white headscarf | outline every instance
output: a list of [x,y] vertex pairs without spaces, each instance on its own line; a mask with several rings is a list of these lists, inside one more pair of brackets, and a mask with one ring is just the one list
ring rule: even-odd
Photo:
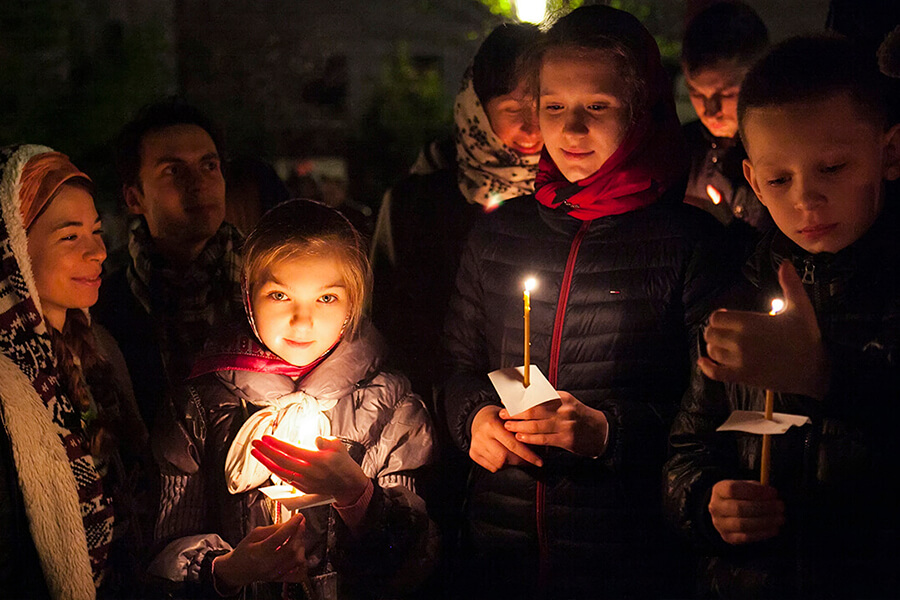
[[459,189],[469,202],[481,204],[487,209],[496,208],[502,201],[516,197],[531,194],[534,190],[534,181],[538,168],[539,154],[527,155],[520,154],[502,142],[493,130],[486,113],[474,89],[471,66],[463,77],[462,88],[456,98],[454,110]]

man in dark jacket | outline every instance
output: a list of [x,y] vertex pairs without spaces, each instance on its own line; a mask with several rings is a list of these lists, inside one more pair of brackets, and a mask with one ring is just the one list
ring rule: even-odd
[[[872,55],[859,56],[848,42],[831,38],[796,38],[777,47],[749,73],[741,93],[739,114],[749,156],[744,169],[754,190],[769,209],[778,228],[764,239],[746,270],[748,281],[736,290],[728,307],[759,311],[721,310],[712,314],[702,340],[704,352],[671,432],[672,456],[665,469],[669,518],[707,554],[703,594],[725,597],[896,597],[900,591],[897,571],[900,524],[891,482],[900,476],[900,446],[896,433],[900,379],[900,251],[896,189],[890,191],[883,181],[900,178],[900,126],[888,127],[880,82]],[[762,410],[766,389],[773,390],[775,411],[808,416],[812,423],[771,438],[771,485],[758,482],[762,436],[715,430],[735,410]],[[787,309],[774,317],[764,314],[773,296],[784,297]]]
[[196,109],[179,101],[165,101],[145,107],[119,134],[117,160],[125,203],[135,217],[129,231],[128,256],[125,266],[105,275],[98,302],[91,312],[118,342],[128,365],[141,414],[148,427],[152,427],[165,393],[184,380],[213,327],[241,315],[240,270],[240,233],[225,221],[225,184],[221,169],[220,143],[213,124]]
[[706,210],[732,229],[732,237],[754,238],[754,230],[765,231],[773,227],[766,208],[759,202],[743,177],[742,162],[746,155],[738,130],[737,113],[738,95],[744,75],[768,44],[768,33],[765,25],[752,8],[740,2],[718,2],[704,9],[691,20],[686,29],[682,49],[682,69],[691,102],[699,118],[683,127],[691,161],[691,168],[685,200]]

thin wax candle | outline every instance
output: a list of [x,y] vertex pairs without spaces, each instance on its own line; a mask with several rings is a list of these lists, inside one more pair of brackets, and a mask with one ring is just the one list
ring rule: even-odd
[[[760,467],[760,482],[764,485],[768,485],[770,478],[771,450],[771,436],[768,434],[763,434]],[[774,407],[774,392],[771,390],[766,390],[765,397],[765,411],[764,415],[766,420],[772,420]],[[784,309],[784,301],[778,298],[772,299],[770,315],[776,315]]]
[[528,387],[530,383],[530,292],[536,286],[536,282],[534,278],[529,278],[525,283],[525,287],[523,295],[524,307],[524,366],[523,381],[524,387]]

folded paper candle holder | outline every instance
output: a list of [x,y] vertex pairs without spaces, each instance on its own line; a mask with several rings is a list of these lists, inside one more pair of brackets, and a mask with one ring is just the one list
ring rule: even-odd
[[290,485],[282,484],[284,485],[274,485],[258,488],[262,493],[270,499],[281,503],[288,510],[293,511],[333,503],[334,499],[333,496],[320,494],[307,494],[297,489]]
[[524,367],[511,367],[497,370],[488,374],[489,379],[500,397],[501,401],[511,416],[517,415],[535,406],[554,399],[559,399],[559,395],[547,379],[536,365],[532,364],[529,367],[529,386],[524,386]]

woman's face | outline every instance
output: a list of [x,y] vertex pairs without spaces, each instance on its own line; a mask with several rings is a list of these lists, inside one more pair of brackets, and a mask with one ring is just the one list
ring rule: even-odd
[[484,108],[492,128],[499,139],[505,144],[520,154],[527,155],[539,153],[543,146],[541,134],[538,126],[535,102],[526,94],[526,85],[523,80],[511,93],[491,98]]
[[97,302],[101,278],[101,266],[106,257],[106,250],[101,235],[101,224],[92,196],[80,186],[64,184],[46,208],[35,221],[27,233],[28,251],[31,258],[37,290],[45,317],[54,328],[61,330],[65,322],[65,314],[68,309],[87,309]]
[[547,151],[564,176],[572,183],[581,180],[598,171],[620,145],[628,131],[630,119],[626,85],[609,54],[600,50],[577,50],[561,48],[548,51],[542,62],[540,73],[539,124]]

